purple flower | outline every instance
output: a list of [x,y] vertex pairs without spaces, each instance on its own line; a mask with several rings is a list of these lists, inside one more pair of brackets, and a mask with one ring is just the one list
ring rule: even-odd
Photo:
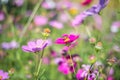
[[5,80],[9,78],[8,73],[9,72],[5,72],[2,70],[0,70],[0,80]]
[[63,24],[60,22],[56,21],[52,21],[48,24],[51,26],[58,29],[62,29],[63,28]]
[[75,17],[75,18],[72,22],[72,26],[74,27],[79,25],[84,21],[86,17],[91,16],[95,14],[99,14],[100,11],[107,5],[109,0],[100,0],[98,5],[95,5],[93,6],[89,9],[81,13]]
[[45,16],[37,15],[39,16],[35,16],[34,21],[35,25],[38,26],[43,26],[47,24],[48,20]]
[[[82,65],[82,69],[79,69],[76,75],[77,80],[84,80],[85,78],[87,78],[87,80],[94,80],[96,78],[96,75],[98,74],[98,71],[97,70],[90,70],[90,65]],[[90,71],[89,71],[90,70]]]
[[3,42],[1,45],[2,48],[7,50],[10,49],[14,49],[19,47],[19,44],[15,41],[14,40],[10,42]]
[[40,51],[45,48],[48,44],[48,41],[46,40],[39,39],[35,41],[29,41],[27,44],[27,45],[22,46],[22,50],[26,52],[31,52],[35,53]]

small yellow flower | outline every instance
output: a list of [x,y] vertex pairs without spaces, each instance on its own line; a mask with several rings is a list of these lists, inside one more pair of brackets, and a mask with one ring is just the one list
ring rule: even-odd
[[69,12],[71,13],[69,14],[75,15],[79,12],[78,11],[77,9],[73,7],[74,8],[70,8]]

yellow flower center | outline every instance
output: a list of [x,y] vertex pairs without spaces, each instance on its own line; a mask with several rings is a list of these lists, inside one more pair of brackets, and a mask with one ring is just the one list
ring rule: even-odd
[[67,62],[69,64],[73,66],[73,60],[72,59],[68,59]]
[[64,37],[64,42],[66,42],[70,41],[70,38],[68,37]]

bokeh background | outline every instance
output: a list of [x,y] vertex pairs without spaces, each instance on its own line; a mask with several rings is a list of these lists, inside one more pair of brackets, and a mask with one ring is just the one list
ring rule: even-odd
[[[87,17],[83,23],[75,28],[71,26],[71,19],[74,19],[74,17],[85,10],[90,8],[93,5],[98,4],[99,0],[91,0],[91,2],[87,4],[83,4],[84,0],[44,0],[41,4],[39,0],[0,0],[0,69],[1,69],[8,72],[9,70],[14,69],[14,73],[10,78],[10,80],[32,80],[32,74],[34,70],[34,54],[32,53],[26,53],[22,51],[21,46],[27,44],[28,41],[33,40],[40,38],[42,38],[42,33],[45,28],[49,28],[51,31],[49,38],[51,45],[48,46],[45,50],[45,54],[43,58],[43,63],[42,70],[44,70],[44,72],[41,76],[41,80],[66,80],[66,75],[64,75],[57,70],[58,65],[54,63],[55,57],[51,56],[51,52],[53,51],[55,52],[57,56],[61,56],[61,50],[63,46],[55,44],[55,40],[63,34],[75,33],[80,34],[80,36],[77,47],[76,47],[72,50],[72,54],[77,53],[83,61],[79,63],[89,64],[89,56],[93,54],[97,55],[97,61],[101,61],[105,68],[103,73],[106,73],[108,64],[107,63],[107,59],[111,57],[115,57],[117,59],[117,63],[113,65],[114,73],[114,80],[120,80],[119,74],[120,72],[120,0],[110,0],[107,6],[101,11],[99,15],[95,15]],[[93,49],[89,43],[89,37],[88,33],[88,29],[91,35],[91,36],[95,37],[97,41],[101,41],[103,45],[103,50],[99,53],[94,53]],[[36,9],[39,4],[38,10],[36,12],[35,9]],[[55,23],[53,24],[50,22],[54,21]],[[33,17],[31,20],[31,14]],[[32,15],[34,13],[36,14]],[[69,3],[66,2],[68,1]]]

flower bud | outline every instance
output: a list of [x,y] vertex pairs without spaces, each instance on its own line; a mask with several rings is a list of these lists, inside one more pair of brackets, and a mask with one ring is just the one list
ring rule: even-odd
[[11,75],[14,74],[15,70],[16,69],[12,68],[9,70],[9,74]]
[[49,28],[45,28],[42,34],[43,36],[48,37],[50,34],[51,30]]
[[98,42],[95,47],[97,50],[101,50],[102,48],[102,43],[100,42]]
[[93,55],[92,54],[89,58],[90,63],[92,64],[96,62],[96,57]]
[[89,39],[89,41],[91,44],[95,44],[96,42],[96,38],[93,37]]

